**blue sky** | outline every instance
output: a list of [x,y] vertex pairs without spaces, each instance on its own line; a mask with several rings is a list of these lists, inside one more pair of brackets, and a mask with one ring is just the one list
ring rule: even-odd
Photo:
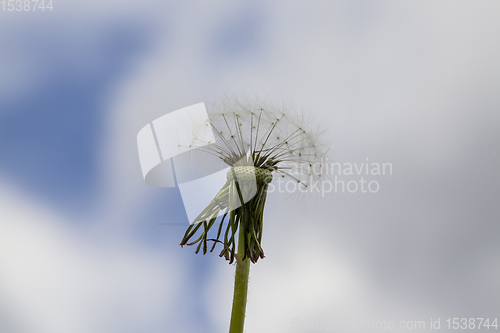
[[107,1],[54,3],[54,12],[0,12],[0,250],[0,319],[0,331],[49,333],[84,332],[222,332],[228,328],[234,268],[216,255],[194,255],[194,248],[178,246],[188,222],[178,189],[148,187],[142,179],[135,138],[142,126],[173,110],[204,101],[210,109],[212,101],[231,93],[259,93],[280,98],[311,111],[327,130],[334,162],[391,162],[395,174],[377,178],[381,191],[373,195],[334,193],[321,197],[300,198],[272,195],[266,208],[265,259],[252,267],[247,332],[291,332],[293,318],[305,322],[357,322],[363,318],[413,320],[452,316],[495,316],[500,305],[497,284],[500,267],[497,263],[500,167],[498,124],[499,30],[497,2],[433,1],[238,2],[224,1],[186,3],[147,1]]
[[[37,84],[22,93],[0,99],[0,151],[3,161],[0,166],[4,175],[27,190],[36,194],[61,209],[75,210],[79,213],[90,208],[99,188],[99,168],[97,162],[99,146],[104,136],[104,122],[106,118],[105,99],[110,90],[137,58],[150,47],[153,39],[146,29],[134,23],[116,22],[84,37],[82,32],[70,24],[66,31],[55,24],[40,24],[29,29],[29,35],[25,32],[9,35],[3,46],[9,52],[22,54],[35,64],[36,70],[42,73]],[[21,68],[15,75],[30,80],[29,74]]]

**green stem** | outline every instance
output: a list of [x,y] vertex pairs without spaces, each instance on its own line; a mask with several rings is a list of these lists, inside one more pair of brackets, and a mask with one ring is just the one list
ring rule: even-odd
[[249,276],[250,264],[250,260],[248,257],[241,261],[245,254],[245,243],[244,238],[246,238],[244,224],[240,222],[238,242],[238,255],[236,267],[233,302],[230,325],[229,333],[243,333],[246,308]]

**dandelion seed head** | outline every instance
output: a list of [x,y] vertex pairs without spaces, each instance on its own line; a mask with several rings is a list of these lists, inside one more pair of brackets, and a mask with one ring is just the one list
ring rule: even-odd
[[[223,256],[232,263],[235,256],[235,238],[220,240],[207,239],[208,231],[215,222],[218,213],[225,211],[219,226],[219,233],[223,225],[224,218],[230,211],[234,216],[236,226],[244,212],[250,211],[252,215],[250,226],[251,231],[245,231],[253,241],[245,245],[245,255],[254,263],[260,258],[265,258],[260,242],[262,232],[261,228],[263,209],[269,183],[274,179],[278,181],[289,181],[299,190],[294,193],[300,193],[318,178],[323,176],[321,169],[328,148],[321,140],[321,132],[317,128],[315,120],[302,110],[298,111],[286,105],[266,102],[258,98],[251,99],[240,97],[230,97],[219,101],[209,111],[209,123],[215,135],[215,141],[202,142],[197,138],[195,148],[211,154],[224,162],[231,169],[226,175],[226,182],[210,203],[195,220],[203,222],[203,233],[198,237],[193,223],[186,233],[180,245],[191,245],[199,243],[196,252],[200,251],[202,244],[204,255],[207,251],[206,246],[207,240],[225,244],[219,256]],[[255,178],[258,194],[244,204],[254,208],[249,210],[239,207],[233,207],[231,203],[235,188],[239,188],[238,196],[246,195],[245,185]],[[235,230],[227,224],[225,235],[230,229],[234,235]]]
[[313,171],[322,165],[322,160],[327,151],[327,147],[320,139],[320,131],[316,129],[314,120],[302,110],[298,111],[277,104],[267,103],[257,99],[250,99],[242,97],[230,97],[222,100],[215,104],[209,114],[210,123],[217,135],[215,143],[211,147],[211,153],[217,156],[230,166],[234,165],[248,154],[251,160],[247,161],[256,167],[265,169],[272,172],[279,171],[283,177],[289,177],[301,184],[306,184],[314,178],[320,177],[320,173]]

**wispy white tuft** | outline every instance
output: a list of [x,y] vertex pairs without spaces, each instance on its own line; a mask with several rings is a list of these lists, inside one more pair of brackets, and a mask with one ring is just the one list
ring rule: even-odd
[[256,167],[265,169],[296,181],[306,188],[311,181],[323,176],[321,172],[328,147],[320,138],[322,132],[312,118],[311,114],[302,110],[298,110],[285,103],[278,104],[257,98],[239,97],[234,96],[225,98],[214,104],[209,114],[209,119],[216,135],[216,144],[196,140],[193,144],[211,154],[220,158],[229,166],[234,166],[242,160],[246,154]]

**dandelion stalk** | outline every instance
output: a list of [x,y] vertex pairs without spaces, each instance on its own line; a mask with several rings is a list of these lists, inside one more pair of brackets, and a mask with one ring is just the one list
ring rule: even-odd
[[[186,231],[180,245],[197,245],[195,252],[208,253],[208,242],[213,242],[209,252],[213,251],[219,242],[223,245],[219,256],[225,258],[232,265],[236,260],[236,266],[233,301],[229,333],[243,333],[247,299],[250,264],[264,258],[262,244],[264,208],[269,187],[275,172],[281,177],[287,177],[300,186],[307,187],[308,182],[320,175],[314,172],[314,167],[321,169],[322,158],[326,153],[324,147],[316,139],[318,133],[304,130],[304,116],[296,117],[279,108],[274,108],[244,101],[234,99],[225,101],[216,107],[209,116],[212,128],[216,132],[218,139],[216,143],[192,142],[200,145],[201,150],[219,157],[230,168],[226,176],[226,182],[208,205],[196,218]],[[216,238],[208,238],[209,231],[219,221]],[[224,221],[228,221],[224,232]]]
[[[237,261],[235,273],[235,277],[233,301],[229,333],[242,333],[243,331],[245,318],[248,286],[250,266],[250,258],[245,258],[247,259]],[[238,257],[242,257],[245,251],[244,242],[240,242],[238,246]],[[244,229],[240,227],[239,238],[242,239],[245,235]]]

